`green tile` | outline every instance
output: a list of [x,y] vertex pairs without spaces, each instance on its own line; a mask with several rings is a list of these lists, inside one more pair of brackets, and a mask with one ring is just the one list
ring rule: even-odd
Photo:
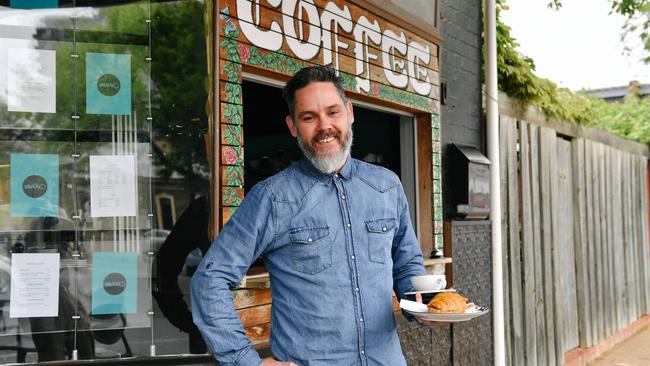
[[433,165],[436,166],[441,166],[441,157],[440,153],[433,153]]
[[433,192],[436,193],[442,193],[441,186],[441,181],[439,180],[434,180],[433,183]]
[[440,119],[439,115],[435,114],[432,114],[431,117],[431,124],[432,128],[440,128]]
[[434,166],[433,169],[433,179],[441,179],[441,168],[437,166]]
[[438,142],[439,140],[440,142],[440,132],[439,128],[433,128],[432,131],[432,141]]

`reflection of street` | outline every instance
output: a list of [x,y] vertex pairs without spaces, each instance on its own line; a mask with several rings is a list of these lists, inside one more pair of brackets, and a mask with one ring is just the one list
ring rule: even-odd
[[[111,358],[124,357],[126,352],[125,340],[134,356],[149,356],[152,333],[150,320],[146,315],[148,307],[152,305],[153,313],[153,343],[156,347],[156,355],[189,354],[189,344],[187,334],[179,331],[176,327],[169,323],[160,310],[157,304],[146,291],[138,291],[141,295],[138,302],[139,310],[137,314],[125,314],[126,328],[121,324],[121,317],[115,316],[112,323],[105,320],[93,319],[93,327],[101,327],[100,322],[110,327],[110,331],[116,334],[104,333],[101,337],[95,336],[95,358]],[[36,362],[38,357],[30,332],[29,319],[23,319],[9,318],[9,305],[8,296],[0,299],[0,346],[0,364],[17,362],[19,353],[25,352],[25,362]],[[189,294],[190,278],[185,270],[178,276],[178,283],[184,297],[189,301]],[[142,259],[139,264],[139,285],[143,286],[142,290],[148,287],[148,274],[146,270],[146,259]],[[90,283],[90,271],[80,270],[79,283]],[[89,306],[88,297],[88,290],[84,291],[79,290],[84,306]],[[97,340],[112,340],[111,345],[103,343]],[[123,330],[124,339],[120,338]],[[88,330],[82,330],[87,334]]]

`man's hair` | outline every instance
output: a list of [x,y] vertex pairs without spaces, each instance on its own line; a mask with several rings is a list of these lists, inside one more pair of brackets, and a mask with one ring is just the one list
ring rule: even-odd
[[331,82],[335,87],[344,104],[347,100],[344,91],[343,79],[336,74],[335,70],[329,67],[320,65],[317,65],[303,68],[295,74],[287,83],[283,90],[283,97],[287,104],[291,118],[294,119],[295,107],[295,95],[296,91],[305,87],[314,82]]

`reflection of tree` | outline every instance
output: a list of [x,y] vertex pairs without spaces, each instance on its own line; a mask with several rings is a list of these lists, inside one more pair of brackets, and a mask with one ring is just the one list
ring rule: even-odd
[[[207,130],[208,121],[205,109],[208,81],[207,74],[203,10],[204,6],[200,1],[182,1],[151,4],[152,16],[152,60],[151,69],[153,132],[157,174],[160,178],[169,178],[176,172],[183,177],[191,192],[204,191],[208,186],[209,171],[203,137]],[[105,27],[112,32],[125,33],[141,30],[144,23],[143,14],[147,13],[147,2],[124,6],[101,9],[100,15],[106,18]]]
[[158,89],[154,101],[154,109],[156,136],[170,141],[172,147],[167,153],[157,154],[161,168],[159,174],[168,177],[175,171],[181,173],[192,187],[191,191],[204,191],[208,185],[209,173],[203,136],[207,131],[208,122],[205,110],[207,98],[208,79],[207,74],[203,10],[204,5],[197,1],[185,1],[173,4],[159,4],[153,9],[152,50],[153,54],[152,75]]
[[[208,79],[203,14],[204,4],[199,1],[162,2],[149,4],[148,0],[124,5],[99,8],[92,18],[80,18],[75,36],[78,58],[76,68],[76,82],[73,82],[73,34],[70,21],[61,16],[44,19],[34,37],[38,43],[36,48],[56,50],[57,114],[7,112],[5,108],[0,108],[0,120],[5,127],[30,129],[29,135],[46,134],[49,141],[71,141],[73,124],[71,117],[75,104],[79,116],[77,131],[85,133],[82,138],[97,142],[110,141],[110,133],[102,132],[111,130],[110,116],[85,114],[85,53],[90,52],[131,54],[133,109],[137,112],[141,139],[147,139],[149,129],[145,118],[148,114],[149,89],[151,89],[151,107],[156,173],[159,178],[181,177],[190,192],[205,191],[208,186],[209,172],[203,135],[207,133],[208,123],[206,109]],[[149,40],[146,21],[149,5],[152,13],[151,84],[149,80],[147,55]],[[28,135],[20,140],[31,141]]]

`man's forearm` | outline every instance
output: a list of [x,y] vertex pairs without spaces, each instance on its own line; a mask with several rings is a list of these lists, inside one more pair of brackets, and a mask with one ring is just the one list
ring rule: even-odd
[[241,321],[237,316],[231,293],[226,281],[213,278],[206,271],[202,264],[192,278],[191,291],[194,322],[199,329],[206,343],[212,352],[215,358],[221,365],[254,366],[260,366],[261,358],[253,348],[252,344],[245,334]]

